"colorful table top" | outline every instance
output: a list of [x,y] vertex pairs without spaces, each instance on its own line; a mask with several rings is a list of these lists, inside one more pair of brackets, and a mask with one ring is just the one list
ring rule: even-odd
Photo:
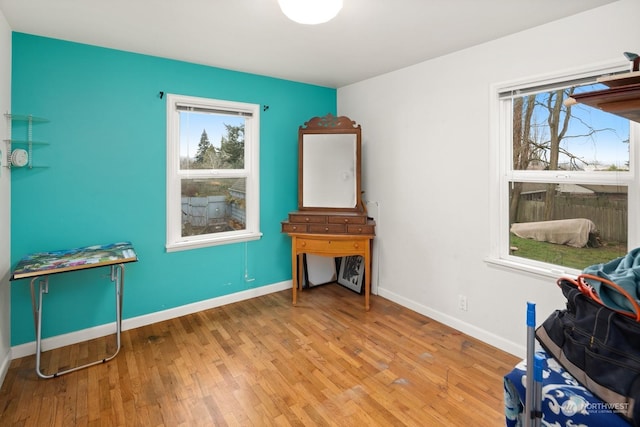
[[11,276],[11,280],[47,275],[58,273],[138,261],[137,255],[130,241],[103,245],[99,245],[56,251],[32,253],[22,258],[16,266]]

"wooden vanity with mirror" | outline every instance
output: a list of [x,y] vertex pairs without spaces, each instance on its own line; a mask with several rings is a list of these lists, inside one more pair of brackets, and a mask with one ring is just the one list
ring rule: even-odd
[[292,237],[292,278],[293,304],[297,304],[297,293],[302,290],[303,254],[309,254],[336,257],[359,255],[363,257],[364,267],[364,280],[365,310],[369,309],[371,281],[371,247],[375,232],[375,221],[367,216],[366,208],[362,200],[361,179],[361,127],[346,116],[334,116],[329,114],[323,117],[314,117],[299,128],[298,137],[299,162],[298,171],[298,211],[289,213],[288,219],[281,223],[282,231]]

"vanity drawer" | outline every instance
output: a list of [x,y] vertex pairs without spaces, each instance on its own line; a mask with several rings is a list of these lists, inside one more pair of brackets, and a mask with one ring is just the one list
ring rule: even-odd
[[350,234],[369,234],[373,235],[375,231],[375,225],[367,224],[350,224],[348,225],[347,226],[347,233]]
[[309,233],[335,234],[340,233],[345,233],[347,227],[343,224],[309,224],[308,229]]
[[295,223],[295,224],[288,222],[282,222],[282,232],[288,233],[291,232],[308,232],[308,224]]
[[368,218],[364,215],[354,215],[350,216],[342,215],[329,215],[328,218],[328,222],[332,224],[366,224]]
[[316,215],[294,214],[289,214],[289,222],[294,223],[305,223],[322,224],[326,223],[326,215]]
[[370,244],[368,239],[355,239],[343,240],[321,239],[309,239],[299,238],[296,242],[296,248],[300,251],[334,252],[346,252],[361,251],[364,253],[366,246]]
[[331,234],[340,235],[375,235],[375,221],[369,218],[363,213],[352,213],[338,212],[334,213],[325,211],[297,211],[295,212],[290,212],[287,219],[281,222],[282,226],[282,232],[287,233]]

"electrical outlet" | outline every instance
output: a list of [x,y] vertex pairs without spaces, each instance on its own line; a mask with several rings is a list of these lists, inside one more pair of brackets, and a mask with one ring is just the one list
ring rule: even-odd
[[458,306],[459,310],[463,311],[467,311],[468,309],[467,301],[467,297],[463,295],[459,295],[458,298]]

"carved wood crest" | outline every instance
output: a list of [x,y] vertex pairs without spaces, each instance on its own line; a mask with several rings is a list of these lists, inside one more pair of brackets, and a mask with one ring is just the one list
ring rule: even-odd
[[351,130],[355,129],[359,129],[361,126],[346,116],[333,116],[330,112],[326,116],[320,117],[314,117],[300,126],[300,129],[312,130],[313,129],[336,129],[334,130],[343,129]]

